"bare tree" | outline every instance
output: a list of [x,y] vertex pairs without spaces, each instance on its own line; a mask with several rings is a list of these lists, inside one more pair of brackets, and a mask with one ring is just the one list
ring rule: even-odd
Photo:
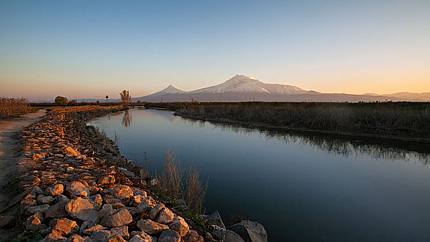
[[122,102],[124,105],[128,105],[131,101],[131,96],[129,92],[130,91],[124,90],[120,93],[120,94]]

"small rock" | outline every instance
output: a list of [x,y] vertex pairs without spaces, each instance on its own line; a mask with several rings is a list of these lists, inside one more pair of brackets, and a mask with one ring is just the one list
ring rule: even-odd
[[72,196],[78,196],[87,197],[90,193],[88,187],[83,184],[82,182],[78,181],[73,181],[66,187],[66,191]]
[[104,176],[99,179],[98,182],[99,185],[110,185],[115,183],[115,177],[112,175],[106,175],[108,176]]
[[117,185],[111,190],[113,191],[113,195],[118,198],[122,200],[126,200],[131,198],[134,194],[132,188],[131,190],[130,186],[124,185]]
[[165,224],[172,222],[175,216],[174,214],[169,208],[165,207],[159,212],[159,214],[157,220],[157,222]]
[[145,220],[142,219],[137,222],[137,227],[146,233],[150,234],[151,235],[157,234],[165,230],[169,229],[169,227],[168,226],[164,224],[158,223],[149,219],[145,219]]
[[66,153],[71,156],[76,157],[81,155],[79,152],[71,147],[67,147],[65,150]]
[[211,229],[211,233],[214,237],[215,239],[220,240],[225,240],[226,233],[226,229],[224,228],[222,228],[216,225],[211,225],[210,228]]
[[108,230],[99,230],[101,231],[97,231],[93,233],[92,233],[90,237],[91,241],[96,242],[103,242],[108,241],[108,240],[111,236],[111,232]]
[[68,238],[67,241],[68,242],[85,242],[86,240],[87,239],[77,234],[74,234]]
[[149,214],[151,219],[156,219],[161,210],[165,208],[165,205],[161,203],[157,204],[156,206],[152,208]]
[[57,202],[48,208],[45,212],[45,217],[49,219],[54,218],[60,218],[68,216],[65,210],[65,205],[68,203],[69,199],[63,195],[60,196],[56,198]]
[[99,208],[101,207],[103,203],[103,199],[101,195],[100,194],[96,194],[90,197],[90,198]]
[[130,213],[126,208],[122,208],[117,212],[110,215],[104,216],[101,222],[102,225],[109,227],[118,227],[129,224],[130,223],[134,220],[133,219]]
[[172,230],[164,230],[160,235],[158,239],[158,242],[180,242],[181,240],[181,236],[176,231]]
[[47,190],[46,190],[49,195],[53,196],[57,196],[61,195],[64,191],[64,187],[63,184],[55,184],[55,185],[48,187]]
[[169,226],[172,230],[174,230],[179,233],[181,237],[184,237],[189,231],[189,226],[185,220],[182,217],[178,216],[177,216]]
[[53,227],[53,230],[56,230],[60,232],[62,236],[63,235],[68,235],[74,231],[75,231],[79,228],[78,224],[74,221],[66,218],[62,218],[55,221],[55,223]]
[[112,228],[111,231],[112,234],[121,236],[122,237],[126,239],[128,239],[130,236],[128,230],[128,226],[122,226],[120,227]]
[[47,226],[42,223],[43,221],[43,215],[40,213],[36,213],[29,217],[28,217],[24,224],[26,229],[26,230],[35,232],[38,231],[45,229],[46,227]]
[[28,214],[41,213],[45,212],[50,206],[47,204],[42,204],[44,205],[32,206],[30,207],[26,207],[26,210]]
[[48,204],[52,203],[55,199],[54,197],[50,196],[46,196],[42,194],[41,194],[37,196],[37,201],[41,204]]
[[101,225],[97,224],[96,225],[89,227],[85,229],[84,229],[83,233],[89,235],[90,235],[95,232],[102,230],[107,230],[107,228]]
[[193,230],[190,230],[184,239],[184,242],[204,242],[204,238],[200,235],[199,235],[197,231]]
[[51,233],[50,233],[45,237],[43,241],[48,242],[65,242],[66,240],[66,238],[62,235],[60,231],[54,230],[52,230]]

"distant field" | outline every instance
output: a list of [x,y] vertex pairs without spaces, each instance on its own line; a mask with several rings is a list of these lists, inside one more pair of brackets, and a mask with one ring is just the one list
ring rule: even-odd
[[306,131],[341,134],[358,136],[377,137],[406,140],[429,143],[430,139],[430,103],[395,102],[379,103],[277,103],[247,102],[245,103],[148,103],[144,105],[149,108],[164,108],[175,111],[179,115],[190,118],[221,122],[236,123],[248,126],[277,128]]

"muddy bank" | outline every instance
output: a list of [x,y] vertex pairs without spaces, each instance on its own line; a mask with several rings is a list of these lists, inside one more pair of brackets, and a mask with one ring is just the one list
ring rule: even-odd
[[206,226],[201,227],[174,208],[167,205],[151,192],[151,187],[157,181],[145,176],[141,169],[121,155],[114,143],[91,126],[87,126],[86,122],[95,117],[105,115],[115,111],[120,111],[120,107],[106,107],[88,110],[57,110],[49,113],[38,122],[23,130],[25,156],[19,162],[19,179],[23,194],[13,199],[20,202],[20,220],[16,224],[23,224],[24,231],[19,235],[18,240],[30,239],[48,241],[245,241],[267,241],[267,236],[261,224],[245,221],[232,227],[237,233],[226,229],[220,218],[215,216],[200,216]]

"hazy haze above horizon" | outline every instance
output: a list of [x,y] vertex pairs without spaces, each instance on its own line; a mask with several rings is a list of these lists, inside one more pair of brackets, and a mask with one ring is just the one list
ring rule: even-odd
[[430,92],[430,1],[407,0],[355,1],[195,1],[31,1],[1,0],[0,8],[0,96],[20,96],[32,99],[50,99],[58,94],[74,98],[102,98],[107,94],[115,98],[122,89],[129,89],[133,96],[140,96],[160,90],[171,84],[181,89],[191,90],[221,83],[236,74],[248,75],[265,82],[294,85],[307,90],[360,94],[365,93]]

